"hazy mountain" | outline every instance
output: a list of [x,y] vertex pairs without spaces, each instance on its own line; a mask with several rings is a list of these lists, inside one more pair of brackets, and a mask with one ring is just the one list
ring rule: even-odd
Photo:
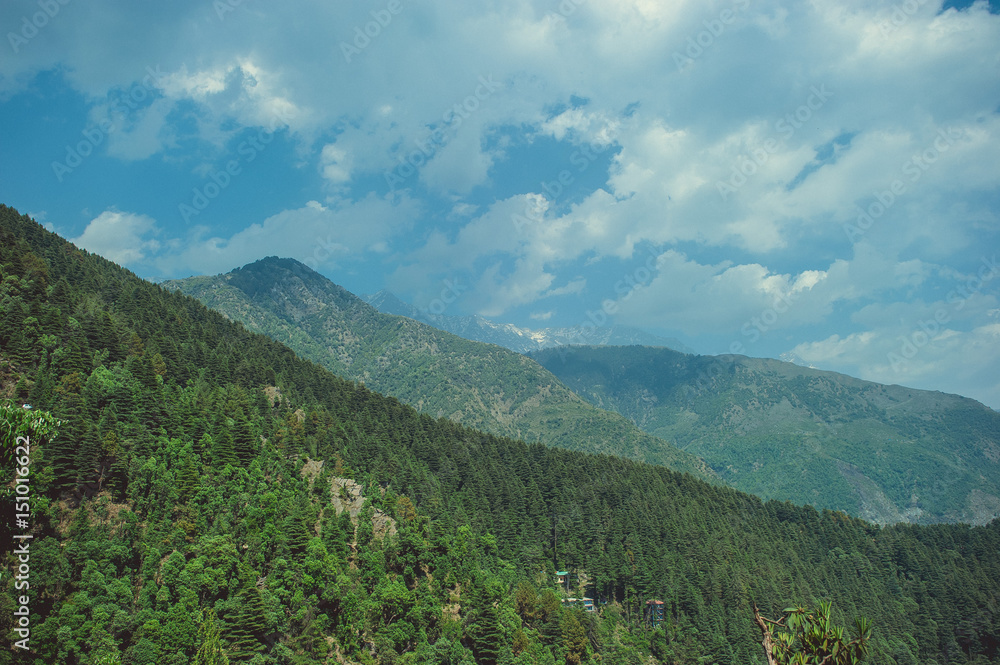
[[571,449],[609,453],[661,464],[706,478],[715,477],[703,461],[640,429],[619,414],[598,409],[581,399],[533,360],[502,347],[464,339],[409,318],[385,314],[296,260],[269,257],[222,275],[163,282],[164,288],[181,290],[253,330],[264,333],[341,376],[364,383],[369,388],[397,398],[434,417],[442,417],[495,434]]
[[523,328],[507,323],[497,323],[480,316],[452,316],[433,313],[416,307],[403,301],[386,289],[376,293],[360,296],[380,312],[408,317],[470,340],[496,344],[521,353],[525,353],[565,345],[613,345],[618,346],[639,345],[664,347],[686,352],[693,352],[678,339],[660,337],[635,328],[618,325],[599,327],[589,325],[573,327],[551,327],[536,329]]
[[669,440],[687,451],[703,457],[728,484],[757,495],[842,510],[878,522],[957,522],[984,523],[1000,514],[1000,414],[975,401],[959,396],[874,383],[776,360],[731,356],[691,356],[666,349],[634,347],[598,348],[542,351],[531,355],[591,404],[620,412],[648,432]]

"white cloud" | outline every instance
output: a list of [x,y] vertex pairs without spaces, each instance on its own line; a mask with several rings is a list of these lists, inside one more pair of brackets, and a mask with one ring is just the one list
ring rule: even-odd
[[123,266],[129,266],[142,261],[159,250],[160,244],[153,236],[159,235],[159,231],[154,220],[144,215],[112,210],[107,210],[89,222],[83,233],[79,237],[71,239],[74,244],[91,252],[102,256]]
[[339,261],[356,259],[366,252],[387,253],[393,238],[409,229],[417,213],[417,204],[405,198],[395,203],[374,197],[359,201],[335,201],[326,205],[311,200],[300,208],[286,210],[246,227],[227,237],[215,236],[207,227],[196,227],[185,237],[162,238],[164,234],[154,220],[144,215],[110,210],[104,212],[89,223],[83,233],[71,241],[86,249],[126,266],[143,265],[147,270],[154,266],[157,274],[166,277],[184,277],[194,274],[216,274],[225,272],[272,254],[297,259],[316,269],[323,270],[336,266]]
[[936,328],[927,320],[924,326],[917,325],[911,329],[882,329],[854,333],[842,338],[837,335],[813,342],[802,343],[792,349],[792,353],[806,363],[879,383],[904,385],[909,387],[955,393],[971,397],[995,408],[1000,402],[1000,379],[995,370],[1000,364],[1000,323],[985,324],[964,332],[940,324]]
[[544,296],[553,284],[556,276],[545,269],[544,265],[536,261],[517,259],[514,270],[504,273],[499,262],[495,263],[484,270],[475,285],[476,307],[478,313],[487,317],[498,316],[512,307],[533,302]]
[[108,134],[107,153],[112,156],[127,161],[144,160],[161,151],[173,143],[173,131],[166,123],[166,117],[172,108],[172,103],[164,99],[158,99],[148,107],[136,112],[133,123],[117,128]]
[[190,237],[185,239],[181,251],[158,257],[159,268],[165,273],[212,274],[224,272],[271,254],[297,259],[315,269],[335,267],[338,260],[359,256],[367,250],[383,254],[394,236],[409,229],[417,214],[418,206],[411,200],[403,198],[397,204],[385,199],[370,196],[360,201],[333,199],[327,206],[312,200],[302,207],[283,211],[247,227],[228,237],[210,236],[208,229],[199,229]]
[[824,321],[838,305],[845,303],[864,303],[906,286],[919,285],[931,269],[917,260],[901,262],[866,243],[859,243],[851,260],[838,259],[823,269],[810,269],[794,273],[779,273],[759,263],[737,264],[727,261],[716,264],[702,264],[675,250],[668,250],[657,258],[655,275],[649,282],[620,300],[619,321],[632,325],[676,329],[690,335],[708,335],[729,331],[736,341],[755,341],[770,331],[791,329]]
[[350,181],[351,177],[351,173],[352,159],[348,152],[335,144],[328,144],[321,150],[321,172],[324,178],[325,178],[335,185],[341,185]]

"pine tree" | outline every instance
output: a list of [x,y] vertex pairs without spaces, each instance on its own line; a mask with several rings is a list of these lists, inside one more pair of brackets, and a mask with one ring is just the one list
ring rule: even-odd
[[195,656],[194,665],[229,665],[229,660],[221,645],[219,630],[214,611],[206,608],[202,613],[202,621],[199,627],[199,637],[201,644]]
[[220,469],[227,464],[237,465],[239,461],[234,451],[233,438],[228,429],[224,427],[214,439],[212,453],[212,460],[216,467]]
[[101,473],[102,446],[94,427],[86,420],[82,424],[82,433],[77,440],[78,447],[74,462],[74,467],[76,471],[76,481],[78,486],[97,481]]
[[193,447],[194,454],[203,459],[209,459],[212,455],[215,449],[215,444],[212,436],[206,432],[199,437]]
[[305,523],[300,514],[297,512],[287,518],[285,524],[285,531],[288,547],[292,554],[298,556],[305,552],[306,548],[311,537],[311,535],[307,529]]
[[32,404],[38,407],[47,408],[51,405],[52,394],[55,387],[55,383],[51,375],[49,364],[48,351],[42,350],[42,358],[36,373],[33,386],[29,398]]
[[193,497],[197,490],[200,481],[199,466],[195,460],[195,456],[189,445],[181,452],[184,457],[178,475],[178,491],[181,502],[185,503]]
[[246,465],[257,456],[257,447],[254,441],[254,436],[251,431],[250,424],[241,410],[236,416],[233,428],[233,450],[235,455],[242,464]]
[[[354,530],[352,525],[349,531],[345,531],[343,522],[332,507],[328,507],[323,517],[321,536],[328,552],[339,560],[345,559],[350,551],[349,543]],[[350,526],[349,516],[346,524]],[[347,515],[346,511],[341,515]]]
[[259,590],[255,587],[249,585],[241,591],[237,598],[238,610],[226,635],[229,646],[228,650],[235,660],[240,660],[252,658],[254,654],[263,650],[264,646],[262,642],[266,632],[265,610]]
[[24,376],[20,375],[14,391],[14,398],[19,401],[27,399],[29,397],[30,389]]
[[577,612],[572,610],[563,611],[561,623],[562,646],[565,651],[565,662],[569,665],[579,665],[587,656],[587,649],[588,641],[586,630],[577,617]]
[[496,665],[506,647],[501,629],[498,605],[500,601],[501,585],[493,579],[480,579],[475,581],[471,594],[469,611],[466,617],[466,633],[477,662],[483,665]]

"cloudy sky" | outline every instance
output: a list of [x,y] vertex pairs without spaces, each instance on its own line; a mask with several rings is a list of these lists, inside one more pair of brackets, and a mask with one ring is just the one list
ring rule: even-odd
[[465,2],[454,0],[303,0],[275,3],[258,0],[8,0],[0,5],[0,198],[78,244],[152,279],[221,273],[271,254],[299,259],[357,294],[387,288],[418,306],[534,327],[616,322],[679,338],[699,352],[779,357],[872,380],[965,394],[1000,409],[1000,115],[1000,18],[996,4],[924,0],[720,0],[524,0]]

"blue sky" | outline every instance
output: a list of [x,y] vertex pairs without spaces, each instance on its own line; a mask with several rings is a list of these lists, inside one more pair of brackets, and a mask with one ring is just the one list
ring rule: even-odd
[[271,254],[299,259],[357,294],[385,288],[424,308],[453,283],[461,288],[445,314],[478,314],[528,327],[616,321],[680,339],[699,352],[776,357],[877,381],[964,394],[1000,409],[1000,224],[1000,18],[990,4],[925,0],[870,2],[555,0],[466,3],[449,0],[312,1],[208,0],[151,3],[69,0],[11,0],[0,5],[0,198],[77,243],[153,280],[223,272]]

